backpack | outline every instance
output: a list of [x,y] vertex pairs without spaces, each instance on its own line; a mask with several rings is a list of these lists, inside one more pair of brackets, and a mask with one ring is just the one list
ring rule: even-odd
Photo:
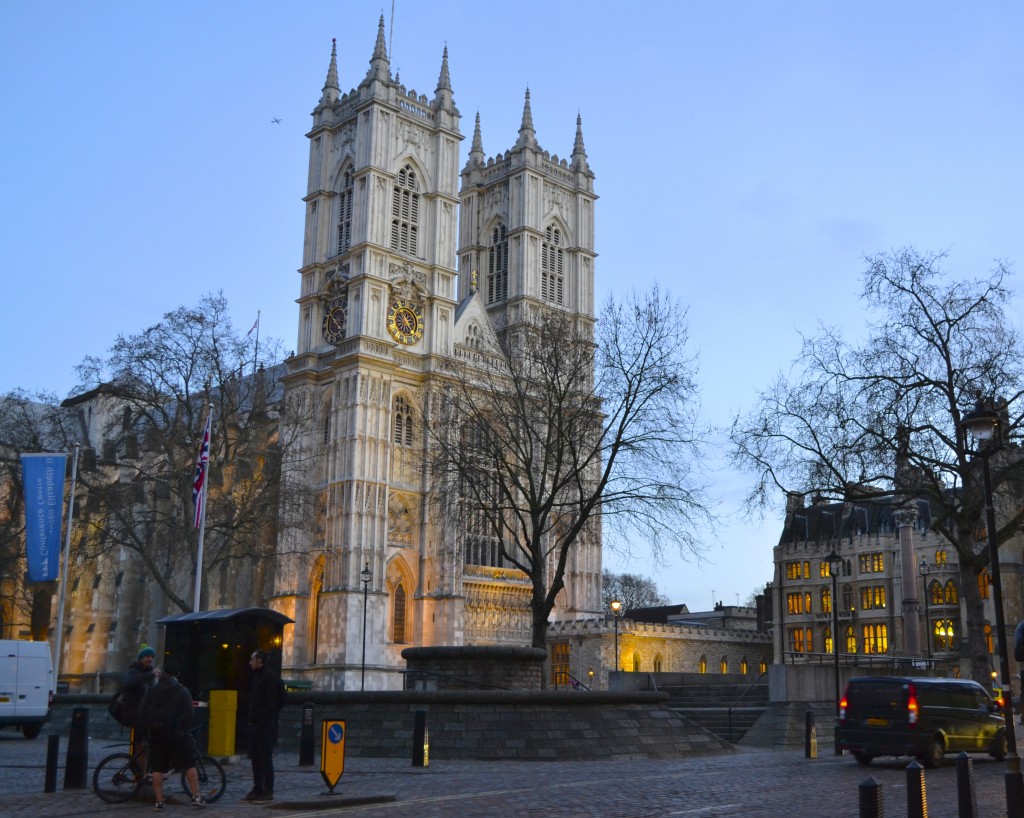
[[128,696],[125,688],[122,685],[114,694],[108,704],[107,710],[110,716],[119,724],[126,727],[132,727],[132,719],[129,710]]
[[147,692],[144,700],[143,713],[145,717],[145,725],[148,730],[159,735],[176,735],[179,731],[179,703],[185,689],[179,684],[171,689],[154,687]]

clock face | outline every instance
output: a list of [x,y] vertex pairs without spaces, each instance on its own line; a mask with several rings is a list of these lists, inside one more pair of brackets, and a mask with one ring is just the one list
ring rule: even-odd
[[336,302],[330,306],[325,314],[323,322],[323,333],[324,337],[328,342],[337,344],[345,338],[347,322],[347,317],[345,305]]
[[395,340],[402,344],[411,345],[416,343],[423,337],[423,325],[422,308],[415,303],[396,298],[391,304],[388,311],[387,323],[388,331]]

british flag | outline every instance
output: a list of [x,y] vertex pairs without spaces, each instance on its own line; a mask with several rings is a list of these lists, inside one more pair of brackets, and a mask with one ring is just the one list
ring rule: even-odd
[[201,527],[206,498],[207,475],[209,460],[212,415],[208,415],[202,442],[197,462],[193,488],[193,500],[195,508],[194,523],[196,530]]

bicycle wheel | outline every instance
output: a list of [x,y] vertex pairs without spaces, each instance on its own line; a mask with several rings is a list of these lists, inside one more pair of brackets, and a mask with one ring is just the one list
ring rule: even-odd
[[116,753],[103,758],[95,768],[93,776],[93,788],[98,797],[109,803],[121,803],[129,800],[134,797],[142,785],[142,781],[136,775],[132,767],[132,756],[127,753]]
[[[204,755],[196,758],[196,768],[198,777],[200,793],[207,803],[212,803],[222,796],[226,788],[226,774],[221,764],[214,758]],[[183,790],[191,797],[193,794],[190,789],[186,771],[181,772],[181,781]]]

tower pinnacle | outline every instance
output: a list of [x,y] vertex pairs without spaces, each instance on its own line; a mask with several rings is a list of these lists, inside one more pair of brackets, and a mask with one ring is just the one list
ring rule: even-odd
[[484,163],[485,157],[482,144],[480,118],[479,110],[476,114],[474,131],[469,156],[469,164],[478,166]]
[[536,136],[532,119],[532,113],[530,99],[530,91],[527,87],[525,94],[525,99],[521,125],[519,131],[519,136],[514,148],[532,147],[536,149],[537,145]]
[[581,116],[578,112],[576,127],[576,134],[571,159],[571,166],[573,169],[585,172],[589,170],[584,144],[582,132]]
[[340,94],[340,89],[337,71],[337,62],[336,39],[332,38],[332,48],[328,72],[320,101],[321,104],[332,104],[337,101]]
[[390,66],[386,48],[385,33],[385,21],[382,13],[379,19],[378,32],[373,53],[370,62],[370,66],[366,78],[366,82],[371,82],[375,80],[386,82],[390,80]]
[[435,104],[439,107],[451,107],[453,99],[452,88],[451,88],[448,63],[448,53],[447,46],[445,46],[443,52],[442,62],[437,86],[435,90]]

